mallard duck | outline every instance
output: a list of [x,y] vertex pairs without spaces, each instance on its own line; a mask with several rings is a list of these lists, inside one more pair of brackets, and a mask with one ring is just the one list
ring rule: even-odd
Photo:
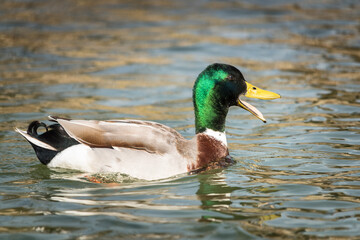
[[[58,167],[78,170],[91,173],[106,173],[113,172],[125,174],[138,179],[149,180],[162,179],[185,173],[192,173],[211,168],[226,166],[234,162],[229,156],[225,131],[225,120],[230,106],[238,106],[248,111],[264,122],[266,121],[261,112],[248,103],[239,98],[243,96],[268,100],[280,98],[278,94],[255,87],[246,81],[240,71],[232,65],[214,63],[209,66],[199,74],[194,84],[193,91],[193,102],[194,106],[196,135],[192,139],[187,140],[175,130],[169,127],[155,122],[135,120],[111,120],[107,121],[89,120],[73,120],[59,117],[49,116],[49,120],[57,123],[48,126],[41,122],[35,121],[30,124],[26,132],[15,128],[32,146],[40,162],[50,167]],[[37,131],[39,127],[43,127],[47,130],[39,135]]]

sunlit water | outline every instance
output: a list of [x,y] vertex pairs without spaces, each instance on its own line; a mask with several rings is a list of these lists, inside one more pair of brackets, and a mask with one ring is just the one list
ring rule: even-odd
[[[154,238],[177,239],[267,239],[360,238],[360,97],[360,6],[358,1],[172,1],[75,1],[2,1],[0,9],[0,159],[0,239],[150,239]],[[49,169],[38,162],[29,144],[13,131],[14,126],[25,129],[31,120],[45,120],[49,114],[82,119],[115,119],[128,118],[152,120],[171,126],[189,139],[194,133],[194,120],[191,97],[192,84],[198,73],[213,62],[223,62],[235,65],[242,71],[249,82],[282,95],[281,99],[271,101],[249,100],[267,117],[268,123],[264,124],[240,108],[231,109],[227,121],[227,134],[230,151],[237,163],[229,168],[191,176],[186,175],[155,182],[138,182],[121,175],[95,176],[107,183],[92,183],[84,173],[58,169]]]

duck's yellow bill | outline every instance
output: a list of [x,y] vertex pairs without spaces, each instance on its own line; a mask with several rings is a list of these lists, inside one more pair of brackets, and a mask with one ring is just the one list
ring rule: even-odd
[[[266,100],[270,100],[280,98],[280,95],[269,91],[258,88],[247,82],[246,81],[247,86],[247,90],[245,94],[246,97],[252,98],[256,98]],[[266,120],[260,111],[250,104],[238,98],[237,105],[248,111],[261,120],[266,124]]]
[[252,98],[256,98],[265,100],[269,100],[276,99],[281,97],[279,94],[269,91],[261,89],[247,82],[246,81],[247,87],[247,91],[245,94],[246,97]]

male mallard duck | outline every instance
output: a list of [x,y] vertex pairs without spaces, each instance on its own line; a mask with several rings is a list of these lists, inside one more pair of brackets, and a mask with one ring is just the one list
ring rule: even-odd
[[[241,72],[233,66],[224,64],[212,64],[199,74],[193,88],[193,99],[195,118],[196,136],[188,141],[174,129],[155,122],[135,120],[111,120],[107,121],[87,120],[73,120],[50,116],[49,119],[58,123],[48,126],[37,121],[32,122],[29,126],[27,132],[16,129],[33,147],[39,160],[50,167],[57,167],[73,169],[91,173],[108,172],[119,172],[135,178],[147,180],[161,179],[188,172],[194,172],[211,167],[217,167],[227,165],[232,161],[229,155],[225,132],[225,120],[230,106],[238,106],[250,112],[264,122],[266,121],[262,114],[253,106],[239,98],[243,95],[251,98],[268,99],[266,100],[280,98],[278,94],[258,88],[245,81]],[[39,135],[36,130],[41,126],[45,127],[47,131]]]

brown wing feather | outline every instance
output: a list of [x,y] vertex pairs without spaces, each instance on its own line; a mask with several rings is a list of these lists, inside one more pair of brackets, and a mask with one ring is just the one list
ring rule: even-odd
[[186,141],[178,132],[171,128],[161,124],[153,122],[132,120],[94,121],[96,120],[72,120],[56,118],[56,120],[65,130],[71,137],[84,144],[94,147],[102,147],[106,148],[119,147],[142,149],[150,152],[163,153],[168,152],[175,147],[176,148],[178,142]]

